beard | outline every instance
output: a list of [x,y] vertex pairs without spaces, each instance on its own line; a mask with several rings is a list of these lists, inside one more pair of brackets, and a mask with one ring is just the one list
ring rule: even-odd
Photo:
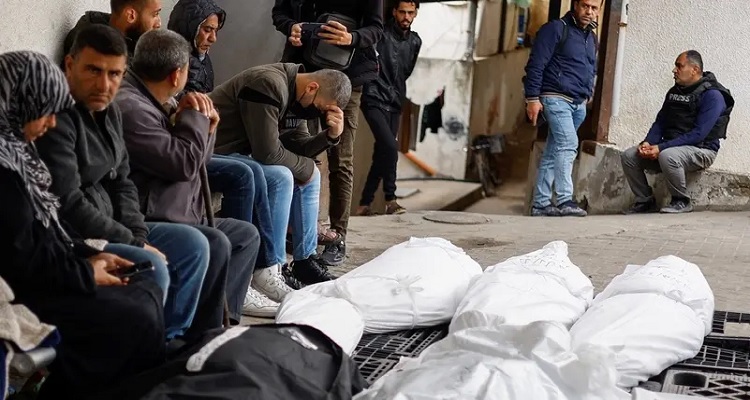
[[125,36],[129,39],[136,43],[141,36],[145,33],[146,33],[146,29],[144,29],[140,24],[140,20],[139,23],[133,25],[129,27],[128,28],[125,32]]

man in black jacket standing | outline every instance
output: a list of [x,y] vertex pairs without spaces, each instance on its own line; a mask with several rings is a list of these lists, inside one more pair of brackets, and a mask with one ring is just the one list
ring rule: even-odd
[[386,22],[384,37],[377,45],[377,50],[380,56],[380,68],[378,78],[364,86],[362,101],[362,111],[373,133],[375,140],[372,162],[356,215],[372,215],[371,202],[382,179],[386,203],[385,214],[401,214],[407,211],[396,202],[396,177],[398,157],[398,144],[397,140],[402,104],[406,96],[406,81],[414,69],[422,42],[418,34],[410,29],[419,7],[419,0],[404,0],[396,2],[392,11],[393,18]]
[[[306,44],[302,37],[302,22],[316,22],[318,17],[326,13],[337,13],[351,18],[358,22],[358,29],[349,32],[344,25],[334,22],[325,26],[319,38],[329,44],[355,49],[352,61],[349,67],[344,71],[349,78],[353,88],[349,103],[344,107],[345,123],[344,131],[340,138],[340,144],[328,150],[330,190],[330,203],[329,212],[332,228],[345,238],[350,214],[353,186],[353,161],[354,137],[358,124],[358,111],[362,94],[362,85],[376,78],[378,73],[378,66],[375,45],[383,37],[383,0],[307,0],[277,0],[273,9],[273,21],[278,31],[285,34],[288,38],[282,61],[303,64],[307,72],[312,72],[321,68],[304,61],[303,50]],[[327,246],[321,258],[326,264],[334,266],[343,264],[345,256],[345,241]]]

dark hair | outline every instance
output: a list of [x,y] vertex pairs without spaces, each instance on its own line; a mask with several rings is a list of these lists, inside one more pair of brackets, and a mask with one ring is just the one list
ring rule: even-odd
[[130,6],[134,7],[135,9],[140,10],[145,6],[148,0],[110,0],[110,8],[112,14],[118,14],[123,11],[125,7]]
[[83,49],[88,47],[94,50],[98,53],[109,56],[127,56],[128,54],[126,42],[122,34],[117,30],[108,25],[100,24],[94,24],[81,29],[76,35],[73,44],[69,52],[71,56],[76,57]]
[[185,67],[188,63],[192,49],[190,44],[180,35],[172,31],[165,29],[158,29],[147,32],[138,40],[132,62],[131,68],[142,80],[153,82],[159,82],[164,80],[174,71],[179,68]]
[[402,3],[411,3],[415,5],[415,9],[416,7],[418,10],[420,5],[419,0],[394,0],[393,3],[393,9],[397,9],[400,5]]
[[684,53],[686,56],[688,63],[694,65],[698,66],[700,71],[702,72],[703,70],[703,62],[701,54],[698,51],[694,50],[689,50]]

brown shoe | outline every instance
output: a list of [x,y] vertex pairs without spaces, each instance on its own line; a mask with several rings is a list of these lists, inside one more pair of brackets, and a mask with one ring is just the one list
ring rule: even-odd
[[407,211],[405,208],[400,205],[394,200],[387,203],[385,211],[387,215],[398,215],[406,213]]
[[355,216],[372,216],[377,214],[372,210],[371,206],[367,205],[368,206],[358,206],[357,210],[355,212]]

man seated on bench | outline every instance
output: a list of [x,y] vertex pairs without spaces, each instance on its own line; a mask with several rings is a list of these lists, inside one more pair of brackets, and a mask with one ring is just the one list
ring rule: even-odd
[[[249,315],[274,314],[284,296],[294,290],[286,281],[282,271],[289,271],[281,266],[286,265],[285,236],[288,227],[294,184],[290,171],[284,166],[264,166],[249,157],[214,154],[207,163],[206,169],[211,190],[222,194],[220,217],[232,218],[253,223],[258,229],[261,240],[261,250],[249,291],[246,296],[244,311]],[[212,0],[180,0],[175,5],[169,19],[168,28],[185,38],[192,46],[187,83],[184,92],[210,93],[214,88],[214,75],[209,50],[214,45],[226,19],[226,13]],[[300,285],[289,277],[290,283],[298,289]]]
[[136,374],[159,365],[164,359],[164,326],[162,314],[162,291],[152,279],[136,276],[127,281],[118,276],[117,270],[132,265],[128,260],[87,247],[61,220],[58,198],[48,191],[53,178],[35,149],[34,142],[43,135],[60,135],[52,130],[58,121],[55,114],[73,106],[65,76],[50,60],[41,54],[29,52],[0,53],[0,183],[4,191],[0,199],[0,253],[4,257],[0,267],[0,275],[14,291],[16,303],[24,304],[43,321],[55,325],[61,334],[57,357],[50,366],[50,375],[41,388],[39,399],[68,399],[104,398],[95,395]]
[[664,173],[671,196],[671,204],[661,209],[661,213],[685,213],[693,210],[686,183],[686,172],[708,168],[714,161],[720,146],[719,139],[726,139],[726,131],[734,101],[729,91],[719,83],[713,73],[703,71],[702,57],[697,51],[691,50],[680,54],[676,60],[673,72],[675,84],[668,92],[654,123],[643,142],[624,151],[620,157],[625,176],[635,196],[635,204],[624,213],[629,214],[655,212],[657,208],[653,192],[646,179],[645,169]]
[[[233,219],[217,218],[215,228],[206,225],[206,205],[202,196],[202,185],[200,175],[212,153],[216,126],[220,118],[206,94],[191,92],[182,97],[175,113],[171,116],[163,105],[184,89],[188,76],[190,44],[177,33],[167,30],[154,30],[143,35],[137,45],[130,70],[115,101],[122,111],[122,120],[125,142],[130,156],[131,176],[138,189],[142,210],[148,220],[176,222],[188,224],[198,229],[208,238],[211,251],[209,268],[228,265],[226,292],[232,323],[239,323],[244,303],[258,254],[260,242],[257,229],[250,223]],[[275,316],[275,308],[267,314],[254,316]]]
[[[250,157],[263,165],[268,178],[268,171],[284,172],[294,178],[295,186],[291,204],[291,222],[293,241],[293,252],[292,275],[302,283],[312,284],[335,279],[325,267],[320,265],[316,254],[320,183],[320,173],[313,158],[332,146],[337,144],[344,128],[344,118],[342,108],[349,100],[351,93],[351,84],[347,76],[340,71],[322,70],[312,73],[304,73],[303,66],[296,64],[271,64],[248,69],[219,86],[210,95],[223,118],[218,127],[215,151],[220,154],[235,154],[240,157]],[[305,120],[319,118],[325,114],[329,128],[315,134],[310,134]],[[284,168],[266,168],[279,165]]]
[[[50,191],[60,197],[60,217],[84,238],[106,240],[103,250],[136,262],[149,255],[156,270],[156,279],[166,293],[165,318],[168,339],[202,334],[205,330],[220,327],[223,310],[223,297],[211,298],[211,276],[225,276],[226,271],[215,269],[208,271],[209,244],[201,232],[187,225],[163,223],[146,223],[139,207],[137,190],[130,178],[130,169],[122,131],[120,109],[111,102],[118,90],[126,69],[127,50],[125,41],[120,33],[106,25],[96,24],[82,29],[77,35],[69,54],[65,57],[67,81],[76,104],[56,115],[57,123],[48,134],[36,141],[40,156],[49,167],[52,177]],[[213,281],[219,292],[223,291],[224,281],[219,279]]]

